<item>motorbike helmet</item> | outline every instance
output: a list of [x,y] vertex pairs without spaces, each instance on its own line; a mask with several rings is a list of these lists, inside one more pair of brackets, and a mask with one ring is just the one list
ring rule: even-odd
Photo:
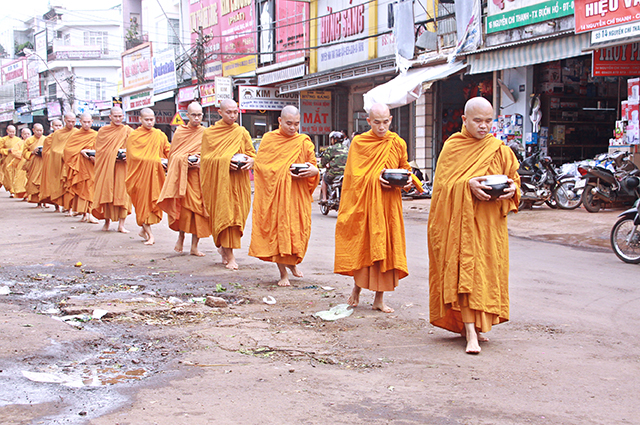
[[329,138],[332,139],[336,139],[336,142],[339,143],[343,142],[345,138],[345,135],[340,131],[333,131],[329,134]]

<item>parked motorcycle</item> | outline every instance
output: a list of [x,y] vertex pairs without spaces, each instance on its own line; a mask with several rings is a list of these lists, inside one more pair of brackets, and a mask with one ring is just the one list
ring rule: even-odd
[[567,175],[560,175],[554,167],[550,157],[544,155],[539,151],[522,161],[518,170],[521,180],[521,196],[519,209],[531,208],[534,205],[540,205],[545,202],[549,207],[554,208],[573,209],[578,207],[580,202],[573,189],[577,180],[573,176]]
[[636,264],[640,264],[640,211],[639,213],[640,198],[635,203],[634,207],[626,211],[619,215],[619,219],[612,229],[610,238],[611,244],[615,254],[623,261],[627,263]]
[[601,155],[593,167],[580,167],[579,170],[584,178],[576,184],[577,189],[582,189],[582,201],[587,211],[596,213],[607,204],[631,205],[640,197],[639,180],[640,171],[635,164],[631,161],[629,152],[617,152]]
[[320,210],[323,215],[327,215],[332,210],[338,211],[339,209],[341,194],[343,176],[338,176],[340,177],[336,177],[331,185],[327,185],[327,201],[320,201]]

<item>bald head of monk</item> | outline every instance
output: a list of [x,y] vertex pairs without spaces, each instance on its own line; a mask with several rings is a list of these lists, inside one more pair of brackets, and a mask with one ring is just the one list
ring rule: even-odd
[[34,136],[38,139],[40,139],[42,136],[44,132],[44,128],[41,124],[37,123],[35,125],[34,123],[33,130]]
[[374,104],[371,108],[369,112],[369,116],[367,119],[373,133],[378,137],[383,138],[389,130],[392,121],[392,117],[389,109],[387,105],[383,104]]
[[149,130],[153,128],[154,128],[155,122],[155,116],[154,111],[148,108],[145,108],[141,110],[140,115],[140,120],[142,124],[143,127]]
[[470,134],[477,139],[483,139],[489,132],[492,126],[494,110],[490,102],[482,97],[476,97],[471,99],[465,104],[464,113],[462,117],[463,123]]
[[200,126],[202,122],[203,116],[203,112],[202,108],[200,104],[196,102],[193,102],[188,105],[187,112],[188,118],[189,120],[188,125],[191,127],[196,128]]
[[51,121],[51,124],[52,132],[56,132],[55,131],[63,128],[64,126],[61,120],[57,119],[55,119]]
[[71,129],[75,127],[76,120],[76,116],[74,114],[70,113],[65,113],[64,118],[65,127],[68,129]]
[[111,124],[115,126],[119,126],[123,125],[124,117],[123,109],[117,106],[111,108],[109,116]]
[[15,126],[11,125],[9,125],[6,130],[7,134],[7,136],[11,137],[15,137],[16,131],[16,130]]
[[278,119],[279,125],[282,133],[286,136],[291,137],[296,135],[298,131],[300,124],[300,113],[298,109],[292,105],[288,105],[283,108],[281,112],[281,116]]
[[27,127],[26,127],[21,130],[21,137],[24,141],[25,140],[32,136],[32,134],[31,130]]
[[231,99],[223,99],[220,104],[219,114],[221,115],[223,122],[227,124],[227,125],[231,125],[235,123],[237,119],[239,111],[237,103]]
[[91,115],[87,113],[83,113],[80,117],[80,122],[82,130],[87,131],[91,130],[91,128],[93,124],[93,119]]

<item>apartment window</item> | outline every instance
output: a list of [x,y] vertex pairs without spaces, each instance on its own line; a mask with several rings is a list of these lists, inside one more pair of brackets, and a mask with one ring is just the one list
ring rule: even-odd
[[106,100],[106,78],[85,78],[83,83],[84,87],[84,99],[82,99],[86,101],[99,100]]
[[108,32],[104,31],[84,31],[84,46],[100,46],[102,54],[109,54],[108,43]]
[[71,43],[71,34],[69,33],[65,34],[64,35],[64,44],[66,45],[70,45]]
[[48,89],[48,95],[50,100],[57,98],[57,84],[55,83],[51,83],[53,84],[49,84]]

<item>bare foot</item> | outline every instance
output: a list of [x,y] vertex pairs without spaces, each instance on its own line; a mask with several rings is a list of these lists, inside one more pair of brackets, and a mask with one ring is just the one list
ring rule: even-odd
[[71,210],[67,210],[65,214],[65,217],[71,217],[73,216],[73,212]]
[[98,220],[91,215],[89,214],[87,217],[87,218],[86,222],[90,224],[98,224],[99,222]]
[[488,342],[489,340],[489,339],[479,332],[477,332],[477,338],[479,342]]
[[190,251],[190,255],[201,257],[204,257],[205,255],[205,254],[197,249],[191,249]]
[[384,292],[376,292],[375,294],[374,301],[372,307],[373,310],[380,310],[381,312],[388,313],[393,313],[394,309],[386,305],[383,301]]
[[102,229],[102,231],[107,232],[109,231],[110,224],[111,220],[109,219],[105,219],[105,223]]
[[296,265],[292,265],[294,266],[287,266],[287,267],[291,272],[293,276],[300,278],[304,277],[304,276],[301,270],[298,269]]
[[179,234],[177,241],[174,248],[174,251],[181,253],[183,252],[184,239],[185,237],[184,232],[180,231]]
[[146,240],[150,239],[149,238],[148,234],[147,233],[144,229],[144,228],[139,232],[139,236]]
[[87,215],[83,215],[80,221],[81,222],[88,222],[88,218]]
[[351,294],[348,300],[348,304],[352,307],[354,308],[358,306],[359,302],[359,297],[361,290],[361,288],[354,284],[354,286]]
[[222,249],[225,254],[225,258],[227,259],[227,262],[225,267],[230,270],[238,270],[238,265],[235,258],[232,248],[225,248],[223,247]]
[[475,328],[475,323],[464,323],[467,342],[466,351],[467,354],[479,354],[481,351],[478,341],[478,335]]
[[226,252],[225,252],[224,248],[220,247],[216,249],[221,256],[222,258],[222,263],[226,265],[228,264],[228,260],[226,256]]
[[125,221],[125,219],[120,219],[119,222],[118,230],[117,231],[121,233],[131,233],[124,227]]
[[156,242],[155,241],[153,237],[151,237],[146,241],[143,243],[146,245],[152,245]]
[[287,266],[277,263],[278,268],[280,272],[280,279],[277,284],[282,287],[290,286],[290,282],[288,276],[287,270]]
[[54,212],[60,212],[60,209],[58,205],[55,205],[54,210]]

